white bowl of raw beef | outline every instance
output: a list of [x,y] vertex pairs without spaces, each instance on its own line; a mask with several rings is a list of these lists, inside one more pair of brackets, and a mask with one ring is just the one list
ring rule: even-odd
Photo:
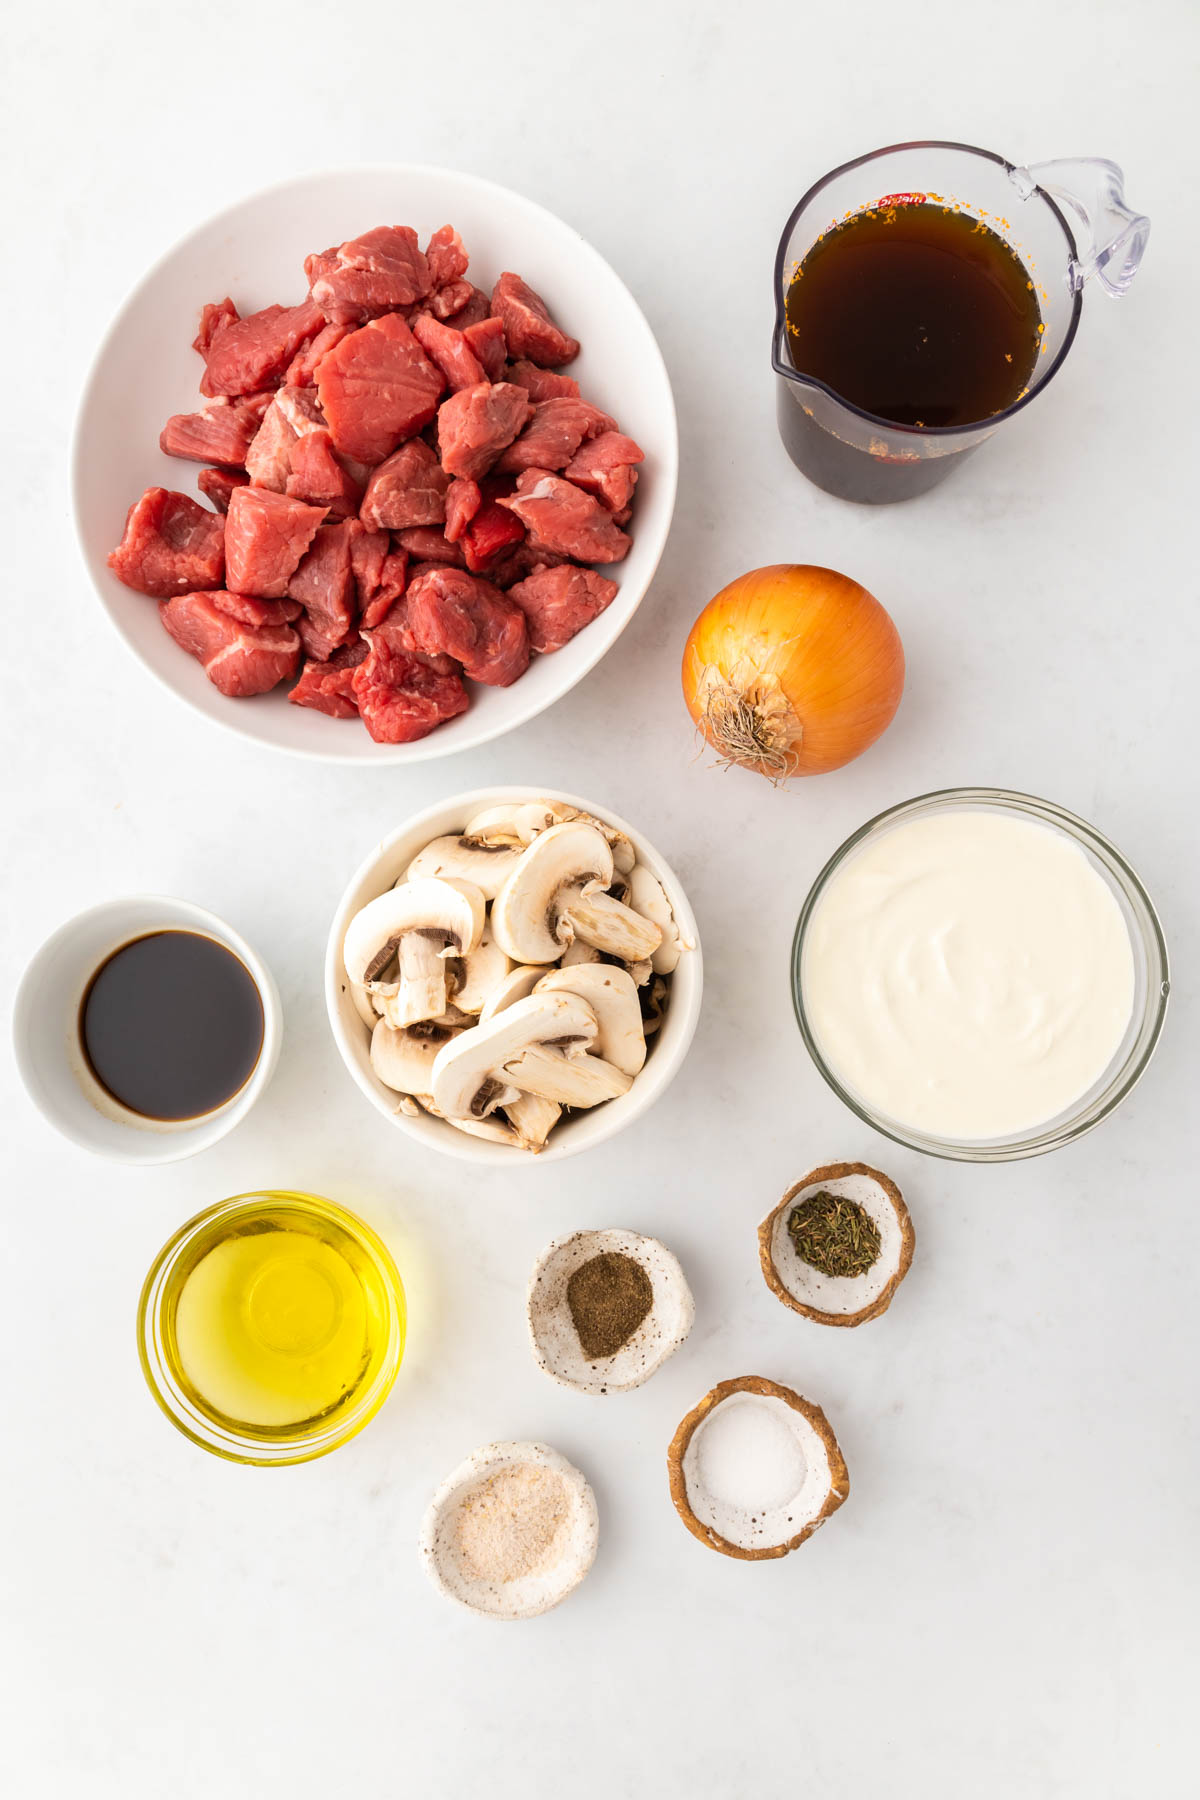
[[[376,1111],[421,1145],[472,1163],[520,1170],[558,1161],[600,1144],[641,1117],[667,1089],[686,1058],[699,1018],[703,981],[703,959],[694,915],[676,873],[642,834],[606,807],[547,788],[509,787],[462,793],[423,810],[380,842],[356,871],[342,897],[330,931],[325,960],[326,1008],[337,1048],[353,1080]],[[547,807],[554,815],[575,812],[626,837],[638,862],[660,885],[682,945],[666,984],[658,1027],[647,1035],[645,1061],[626,1092],[583,1110],[567,1108],[537,1153],[480,1138],[416,1106],[407,1106],[402,1095],[380,1080],[372,1063],[372,1029],[359,1011],[346,971],[346,932],[362,909],[399,883],[415,857],[436,839],[462,832],[465,825],[483,812],[533,803]],[[555,972],[555,981],[570,976],[567,969]]]
[[[295,179],[230,207],[181,241],[138,283],[101,345],[82,403],[74,449],[74,501],[83,556],[103,606],[133,652],[173,693],[210,718],[257,741],[301,755],[370,764],[418,761],[477,746],[526,721],[566,693],[599,661],[630,620],[652,579],[669,531],[677,477],[677,430],[669,378],[652,332],[634,299],[608,263],[569,226],[530,200],[477,177],[435,168],[396,166],[333,171]],[[333,717],[287,700],[297,678],[289,674],[270,692],[237,697],[221,692],[205,672],[221,673],[222,656],[187,654],[160,619],[160,600],[217,583],[170,570],[156,596],[127,587],[108,564],[132,505],[150,488],[166,489],[208,506],[218,486],[226,499],[234,481],[205,475],[206,461],[163,454],[158,438],[169,417],[194,414],[207,403],[197,388],[206,366],[194,348],[202,307],[231,296],[242,318],[268,306],[300,307],[309,293],[304,261],[384,226],[410,225],[422,247],[447,223],[456,229],[471,259],[464,279],[490,297],[501,273],[512,270],[542,297],[554,322],[581,344],[580,353],[556,371],[577,381],[582,398],[610,419],[596,423],[578,453],[609,429],[636,441],[643,454],[629,518],[601,481],[588,490],[607,507],[602,529],[628,527],[629,549],[620,559],[589,565],[618,585],[615,597],[562,647],[538,655],[509,687],[464,678],[466,707],[414,742],[378,742],[355,716]],[[301,623],[290,590],[262,583],[251,607],[199,611],[182,632],[209,644],[225,629],[235,638],[223,671],[244,666],[243,645],[287,644]],[[526,521],[529,537],[519,550],[537,574],[538,530]],[[513,573],[503,556],[474,570],[483,580]],[[512,352],[500,378],[511,387],[528,358]],[[357,503],[347,498],[325,516],[322,534]],[[453,293],[453,268],[444,286],[400,318]],[[274,373],[261,382],[265,390],[296,377]],[[364,309],[347,330],[379,322]],[[428,642],[408,637],[403,647],[424,653]],[[419,546],[409,556],[409,580],[422,557]],[[236,611],[241,638],[222,622]],[[438,455],[446,460],[444,429],[439,428]],[[358,605],[366,594],[356,569]],[[509,497],[497,480],[493,500]],[[167,517],[166,536],[180,531]]]

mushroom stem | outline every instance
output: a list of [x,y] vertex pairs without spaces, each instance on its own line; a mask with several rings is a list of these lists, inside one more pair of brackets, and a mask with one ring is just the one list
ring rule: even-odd
[[432,937],[421,931],[411,931],[401,936],[398,953],[400,980],[399,990],[388,1010],[389,1021],[399,1028],[439,1016],[445,1012],[448,1003],[446,968],[441,945]]
[[560,1051],[535,1045],[505,1064],[503,1072],[521,1091],[571,1107],[589,1107],[624,1094],[632,1084],[632,1078],[601,1058],[587,1054],[567,1056]]
[[661,942],[662,934],[658,926],[606,892],[595,892],[589,895],[571,898],[564,910],[564,916],[577,937],[601,951],[618,957],[624,962],[635,962],[651,957]]
[[536,1154],[544,1147],[550,1132],[561,1116],[560,1104],[534,1094],[518,1092],[517,1098],[505,1105],[504,1112],[520,1138],[522,1147]]

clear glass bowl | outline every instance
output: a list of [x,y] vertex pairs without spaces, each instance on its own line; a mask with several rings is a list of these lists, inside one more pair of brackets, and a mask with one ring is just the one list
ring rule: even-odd
[[[1020,793],[988,788],[958,788],[922,795],[893,807],[867,822],[840,846],[817,878],[804,903],[794,937],[791,962],[792,993],[798,1024],[808,1050],[823,1079],[852,1111],[881,1134],[922,1153],[950,1160],[978,1163],[1006,1162],[1043,1154],[1078,1139],[1113,1111],[1134,1087],[1150,1061],[1163,1027],[1170,990],[1167,948],[1157,912],[1137,874],[1116,848],[1088,823],[1051,802]],[[916,818],[953,810],[999,811],[1055,828],[1072,839],[1107,883],[1121,909],[1128,928],[1135,966],[1135,997],[1130,1023],[1117,1051],[1101,1078],[1070,1108],[1027,1133],[985,1140],[957,1140],[923,1133],[881,1113],[844,1085],[823,1058],[805,1010],[801,973],[806,930],[819,898],[834,875],[865,841]]]
[[[166,1416],[192,1442],[229,1461],[263,1467],[302,1463],[328,1453],[351,1439],[375,1416],[390,1392],[403,1356],[406,1328],[406,1302],[401,1277],[386,1246],[360,1218],[325,1198],[296,1192],[263,1190],[226,1199],[187,1221],[160,1251],[143,1285],[137,1320],[139,1358],[151,1393]],[[338,1235],[348,1236],[377,1279],[371,1285],[371,1304],[377,1316],[372,1331],[374,1368],[349,1406],[327,1416],[284,1427],[248,1428],[202,1407],[183,1376],[174,1342],[174,1316],[180,1293],[197,1262],[197,1247],[217,1226],[254,1231],[268,1214],[274,1220],[293,1215],[298,1226],[319,1236],[324,1226],[336,1248]]]

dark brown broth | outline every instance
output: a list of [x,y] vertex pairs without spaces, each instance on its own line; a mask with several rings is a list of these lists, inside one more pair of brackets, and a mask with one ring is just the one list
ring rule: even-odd
[[235,954],[215,940],[195,932],[168,929],[135,939],[115,951],[93,975],[80,1005],[79,1032],[87,1062],[97,1081],[116,1101],[143,1117],[165,1121],[197,1118],[223,1105],[247,1083],[261,1055],[264,1030],[263,1004],[254,978]]

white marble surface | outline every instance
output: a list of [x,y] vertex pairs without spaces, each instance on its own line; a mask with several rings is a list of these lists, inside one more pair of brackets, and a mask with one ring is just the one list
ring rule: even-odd
[[[344,8],[345,51],[327,5],[113,4],[27,9],[9,24],[6,367],[5,974],[69,912],[121,890],[173,890],[223,913],[269,955],[285,998],[288,1036],[274,1086],[251,1120],[209,1154],[172,1170],[123,1172],[54,1139],[4,1069],[4,1472],[0,1487],[0,1785],[16,1800],[275,1800],[340,1794],[647,1796],[1184,1796],[1197,1643],[1195,1070],[1195,616],[1195,187],[1186,136],[1194,106],[1196,15],[1186,0],[915,7],[453,5]],[[64,470],[75,399],[97,336],[133,278],[182,231],[243,192],[307,166],[421,157],[487,173],[557,209],[615,262],[658,331],[676,386],[684,444],[679,508],[662,570],[635,623],[593,676],[541,720],[483,751],[401,773],[336,772],[258,752],[172,703],[129,657],[88,592],[73,547]],[[412,1149],[361,1103],[326,1034],[318,978],[327,921],[346,877],[373,840],[421,802],[493,779],[573,787],[638,820],[688,882],[708,949],[708,998],[694,1052],[670,1095],[628,1135],[575,1163],[484,1178]],[[1054,1158],[979,1172],[902,1154],[844,1113],[809,1066],[789,1011],[786,954],[799,901],[827,853],[867,814],[917,791],[965,781],[1027,787],[1088,815],[1133,858],[1163,910],[1178,976],[1172,1016],[1150,1078],[1101,1132]],[[1022,159],[1108,153],[1156,225],[1144,274],[1121,306],[1089,295],[1076,349],[1047,395],[940,492],[899,510],[856,510],[822,497],[794,474],[775,436],[767,350],[774,241],[797,192],[844,156],[913,134],[967,139]],[[132,1326],[142,1273],[174,1226],[212,1199],[261,1184],[309,1186],[357,1207],[393,1244],[412,1296],[412,1345],[391,1402],[358,1442],[314,1466],[265,1473],[220,1464],[170,1431],[141,1385]],[[887,739],[846,772],[783,793],[697,763],[676,677],[684,630],[707,597],[746,566],[787,559],[829,562],[858,576],[892,608],[909,652],[909,690]],[[852,1498],[826,1531],[785,1563],[746,1567],[708,1553],[682,1529],[667,1498],[664,1449],[681,1414],[718,1378],[750,1371],[793,1382],[828,1408],[851,1468]],[[431,1489],[480,1440],[544,1437],[588,1472],[602,1507],[601,1555],[584,1588],[558,1612],[524,1627],[477,1622],[439,1599],[416,1564],[416,1527]],[[525,1341],[521,1297],[536,1251],[564,1229],[614,1224],[661,1235],[685,1263],[699,1308],[688,1346],[642,1390],[604,1402],[561,1391],[536,1370]],[[789,1180],[826,1157],[875,1160],[901,1180],[919,1228],[917,1263],[889,1316],[855,1333],[822,1331],[780,1308],[758,1275],[754,1226]]]

